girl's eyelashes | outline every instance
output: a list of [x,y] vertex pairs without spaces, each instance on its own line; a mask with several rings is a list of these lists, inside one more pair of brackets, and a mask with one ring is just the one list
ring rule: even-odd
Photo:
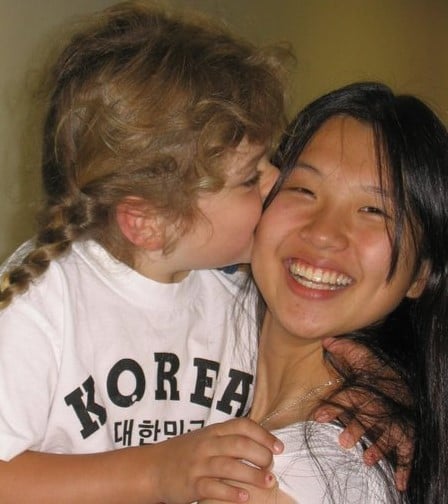
[[251,187],[256,185],[260,181],[261,175],[261,171],[256,171],[251,177],[243,182],[242,185],[246,187]]

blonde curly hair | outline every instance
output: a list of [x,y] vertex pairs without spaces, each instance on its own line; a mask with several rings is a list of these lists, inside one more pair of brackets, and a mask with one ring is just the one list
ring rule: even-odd
[[131,262],[131,245],[120,232],[115,219],[116,206],[128,196],[140,197],[177,225],[180,233],[184,232],[194,219],[199,191],[218,191],[226,181],[219,161],[226,149],[237,146],[244,136],[250,141],[270,144],[284,126],[284,53],[274,50],[259,49],[229,34],[223,27],[203,18],[188,18],[139,3],[126,2],[105,10],[90,19],[88,25],[74,36],[59,56],[52,69],[48,109],[44,126],[42,170],[45,204],[40,214],[35,249],[28,254],[20,265],[4,275],[0,291],[0,307],[6,306],[16,293],[26,291],[31,281],[46,270],[50,261],[68,250],[73,241],[87,238],[97,240],[119,259]]

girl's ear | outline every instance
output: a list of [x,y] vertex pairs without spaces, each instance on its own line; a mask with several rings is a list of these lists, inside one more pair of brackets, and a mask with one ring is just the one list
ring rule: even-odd
[[163,219],[152,210],[148,202],[138,197],[127,197],[117,205],[116,212],[116,221],[123,235],[133,244],[138,247],[151,251],[162,250],[165,245],[165,229]]
[[425,288],[430,272],[430,265],[429,261],[424,261],[416,277],[406,293],[406,297],[413,299],[419,298]]

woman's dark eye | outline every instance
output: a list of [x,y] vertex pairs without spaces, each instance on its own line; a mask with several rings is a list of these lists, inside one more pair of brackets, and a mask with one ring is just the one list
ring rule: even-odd
[[295,192],[301,194],[310,196],[314,196],[314,192],[311,190],[305,187],[301,186],[292,186],[290,187],[285,187],[290,191]]
[[364,213],[375,215],[377,215],[381,217],[388,218],[390,217],[386,210],[382,208],[371,206],[361,207],[360,211]]

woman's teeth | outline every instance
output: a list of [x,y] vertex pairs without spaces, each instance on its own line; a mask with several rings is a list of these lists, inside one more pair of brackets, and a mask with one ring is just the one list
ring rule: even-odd
[[352,283],[352,279],[344,274],[336,272],[337,271],[319,268],[315,268],[307,264],[299,263],[290,263],[289,270],[297,282],[309,288],[325,290],[335,290],[339,288],[346,287]]

